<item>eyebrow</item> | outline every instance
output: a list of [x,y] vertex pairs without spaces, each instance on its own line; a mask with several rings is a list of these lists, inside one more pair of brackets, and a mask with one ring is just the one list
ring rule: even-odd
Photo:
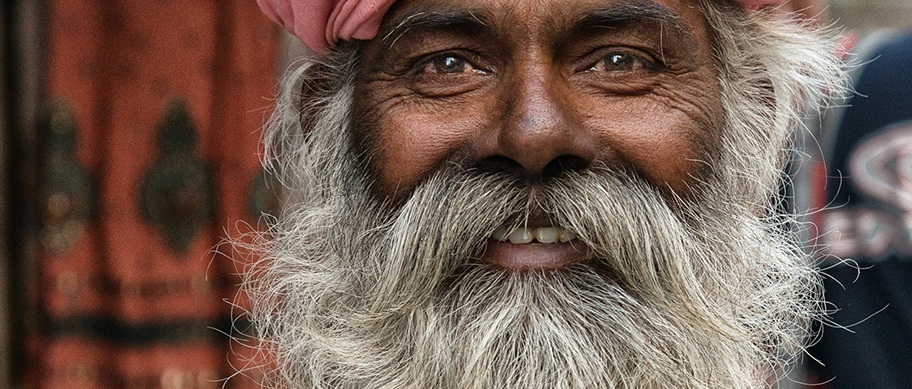
[[637,1],[633,2],[616,3],[607,7],[591,10],[587,12],[573,23],[569,31],[576,32],[588,31],[594,29],[610,29],[623,27],[638,21],[648,20],[671,26],[679,36],[688,37],[692,35],[680,16],[676,12],[666,7],[650,1]]
[[[458,8],[442,8],[438,6],[417,7],[406,14],[397,17],[380,30],[377,36],[387,49],[392,48],[396,41],[413,29],[436,29],[457,31],[467,34],[475,34],[483,31],[496,35],[487,21],[492,19],[486,11]],[[635,0],[616,3],[605,7],[588,10],[570,23],[570,28],[563,33],[577,34],[596,29],[607,29],[624,27],[639,21],[648,20],[671,26],[679,36],[690,37],[691,35],[678,14],[670,9],[649,0]]]
[[380,40],[387,48],[391,48],[399,38],[416,28],[429,29],[445,29],[470,33],[490,30],[488,23],[484,22],[482,17],[477,16],[484,12],[463,9],[436,7],[418,8],[393,20],[378,33]]

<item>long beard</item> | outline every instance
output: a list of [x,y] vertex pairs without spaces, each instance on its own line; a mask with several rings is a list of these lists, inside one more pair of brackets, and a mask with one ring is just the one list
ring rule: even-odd
[[[273,296],[259,301],[270,315],[260,323],[279,358],[283,379],[294,387],[361,388],[574,388],[757,387],[768,375],[766,367],[778,364],[780,350],[800,348],[816,278],[797,249],[749,211],[726,202],[713,190],[713,201],[679,201],[670,206],[660,192],[634,173],[598,166],[531,186],[505,176],[476,173],[450,164],[420,185],[403,205],[392,207],[376,200],[364,186],[366,174],[350,174],[351,163],[340,163],[351,177],[334,192],[345,194],[298,203],[273,232],[267,270],[256,279],[260,288]],[[505,223],[523,224],[526,216],[544,210],[558,224],[574,232],[592,255],[592,261],[558,270],[509,271],[476,261],[493,229]]]

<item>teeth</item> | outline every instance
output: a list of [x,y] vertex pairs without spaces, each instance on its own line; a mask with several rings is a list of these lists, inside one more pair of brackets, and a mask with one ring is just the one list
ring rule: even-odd
[[511,243],[516,244],[522,244],[529,243],[533,240],[534,236],[534,232],[530,229],[526,228],[518,228],[509,233],[509,239]]
[[542,227],[535,229],[535,236],[536,240],[542,243],[548,244],[557,242],[560,233],[560,229],[556,227]]
[[564,243],[577,238],[574,234],[559,227],[551,227],[529,228],[519,227],[512,230],[508,230],[504,227],[499,227],[491,233],[491,239],[503,242],[508,240],[514,244],[526,244],[535,241],[545,244],[550,244],[559,242]]
[[507,240],[508,236],[508,232],[505,227],[498,227],[492,232],[491,237],[493,239],[502,242]]
[[568,242],[571,240],[576,239],[576,235],[571,232],[564,229],[560,229],[559,240],[559,241],[563,243]]

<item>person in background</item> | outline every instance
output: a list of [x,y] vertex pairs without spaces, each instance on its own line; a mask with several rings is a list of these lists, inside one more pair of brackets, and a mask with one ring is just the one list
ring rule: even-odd
[[[806,384],[808,388],[846,389],[863,387],[880,388],[906,388],[912,386],[912,370],[905,359],[912,351],[912,203],[912,158],[912,61],[912,31],[875,30],[862,36],[851,30],[845,30],[833,50],[847,61],[854,92],[822,117],[812,114],[803,144],[807,153],[814,157],[810,168],[798,169],[795,181],[795,208],[799,213],[812,209],[807,219],[815,225],[810,238],[817,239],[812,248],[820,255],[829,317],[819,328],[819,338],[805,359],[804,372],[791,376],[792,381],[783,385]],[[780,7],[781,11],[792,12],[821,26],[830,23],[825,0],[790,0]]]
[[825,297],[831,311],[830,322],[822,327],[819,342],[810,350],[809,367],[815,377],[810,379],[833,389],[876,388],[912,388],[912,366],[908,359],[912,352],[912,64],[912,31],[888,33],[871,33],[850,47],[849,58],[858,65],[851,72],[855,92],[838,108],[831,110],[823,119],[819,137],[824,159],[815,180],[811,180],[811,199],[815,206],[824,210],[811,215],[822,235],[817,246],[824,255],[823,261]]

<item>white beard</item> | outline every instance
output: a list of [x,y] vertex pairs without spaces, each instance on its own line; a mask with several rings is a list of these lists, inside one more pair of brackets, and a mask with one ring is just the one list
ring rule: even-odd
[[[764,62],[796,55],[775,38],[785,33],[800,35],[802,48],[819,51],[778,76],[762,75],[773,84],[815,79],[776,98],[781,104],[771,108],[759,104],[771,91],[757,87],[741,93],[731,88],[745,82],[739,75],[723,74],[728,127],[716,130],[725,148],[715,157],[705,156],[713,171],[687,200],[670,200],[634,172],[598,165],[529,187],[505,176],[478,173],[449,164],[419,185],[403,204],[392,206],[373,197],[368,189],[369,176],[344,133],[350,133],[352,61],[336,65],[337,83],[315,105],[322,111],[306,137],[286,133],[297,119],[296,110],[278,108],[268,139],[275,141],[290,196],[283,215],[254,250],[264,258],[249,271],[245,288],[252,301],[250,316],[260,331],[264,349],[278,360],[272,386],[309,388],[758,388],[801,351],[811,322],[819,317],[819,279],[807,256],[776,221],[758,216],[771,214],[769,201],[778,181],[772,176],[781,160],[781,149],[798,115],[798,101],[817,94],[821,83],[838,90],[838,65],[819,48],[808,49],[806,31],[769,20],[768,47],[777,47]],[[473,261],[494,229],[505,223],[522,223],[527,215],[545,209],[556,224],[573,231],[594,255],[594,261],[555,271],[508,271]],[[704,4],[717,31],[737,34],[754,24],[727,23],[715,6]],[[720,48],[720,56],[736,70],[742,47]],[[755,71],[764,65],[744,58],[744,72]]]
[[[643,387],[748,387],[766,379],[763,363],[778,363],[780,348],[797,349],[810,316],[817,276],[795,249],[746,210],[716,200],[687,205],[688,215],[672,210],[658,192],[634,175],[596,166],[581,173],[572,173],[541,186],[527,187],[507,178],[448,168],[421,185],[404,205],[391,211],[374,201],[364,188],[343,191],[346,195],[297,204],[273,232],[266,272],[257,276],[258,302],[271,310],[259,323],[281,360],[283,377],[295,387],[544,388]],[[574,231],[596,258],[593,262],[555,271],[508,271],[473,261],[493,229],[505,222],[521,223],[525,215],[540,209],[547,210],[556,223]]]

